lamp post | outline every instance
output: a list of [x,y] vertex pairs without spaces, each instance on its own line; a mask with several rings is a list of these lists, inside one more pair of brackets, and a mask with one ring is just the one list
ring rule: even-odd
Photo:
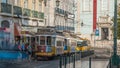
[[114,4],[114,43],[113,52],[114,50],[113,55],[111,60],[112,62],[112,66],[113,66],[117,67],[119,64],[119,56],[117,54],[117,0],[113,0],[115,1]]
[[[62,63],[63,59],[62,61],[63,57],[64,56],[60,55],[59,62],[59,68],[62,68]],[[60,2],[59,0],[56,0],[56,8],[58,9]],[[54,18],[54,22],[56,25],[55,21],[56,17],[56,12]],[[55,24],[55,28],[56,30],[56,26]]]
[[58,0],[56,0],[56,8],[54,14],[54,18],[55,30],[57,29],[56,26],[56,17],[57,13],[56,15],[56,9],[57,11],[60,4],[60,1]]
[[56,7],[59,7],[60,1],[58,0],[56,0]]
[[65,20],[65,28],[66,32],[67,30],[68,25],[67,27],[68,22],[67,24],[68,15],[66,11],[64,16]]

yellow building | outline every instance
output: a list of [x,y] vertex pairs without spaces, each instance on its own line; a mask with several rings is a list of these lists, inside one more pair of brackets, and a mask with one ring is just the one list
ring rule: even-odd
[[[44,22],[44,0],[0,0],[0,46],[1,44],[1,42],[4,38],[4,40],[9,40],[9,43],[14,43],[14,38],[15,36],[19,36],[21,32],[22,31],[26,31],[35,32],[37,31],[37,27],[43,26],[45,25]],[[2,48],[2,46],[1,46],[0,47]]]

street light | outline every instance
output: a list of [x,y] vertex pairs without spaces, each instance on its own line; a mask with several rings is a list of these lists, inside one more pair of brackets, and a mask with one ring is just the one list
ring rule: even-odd
[[112,61],[112,65],[116,67],[119,65],[119,56],[117,54],[117,0],[113,0],[115,1],[114,4],[114,43],[113,52],[114,50],[113,55],[111,61]]
[[60,1],[58,0],[56,0],[56,7],[59,7],[60,3]]
[[65,19],[65,29],[67,32],[67,26],[66,23],[67,25],[68,14],[66,10],[64,17]]

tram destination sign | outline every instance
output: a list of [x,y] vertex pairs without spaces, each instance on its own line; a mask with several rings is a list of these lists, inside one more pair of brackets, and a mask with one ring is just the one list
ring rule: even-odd
[[47,29],[39,29],[38,28],[37,33],[43,33],[41,34],[49,33],[47,34],[51,33],[55,33],[55,30],[53,29],[49,29],[45,28]]

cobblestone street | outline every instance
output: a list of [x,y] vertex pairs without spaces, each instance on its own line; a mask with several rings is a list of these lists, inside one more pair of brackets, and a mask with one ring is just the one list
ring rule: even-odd
[[[1,60],[0,64],[0,68],[59,68],[59,61],[57,58],[56,60],[42,61],[35,61],[27,62],[29,61],[19,62],[11,62],[13,61],[6,62],[2,62]],[[92,59],[91,65],[92,63],[91,68],[106,68],[108,64],[108,59]],[[75,68],[89,68],[89,62],[88,58],[84,58],[86,59],[82,59],[81,61],[76,61]],[[73,68],[73,63],[69,63],[71,64],[67,64],[67,68]],[[63,68],[65,67],[63,66],[62,66]]]

